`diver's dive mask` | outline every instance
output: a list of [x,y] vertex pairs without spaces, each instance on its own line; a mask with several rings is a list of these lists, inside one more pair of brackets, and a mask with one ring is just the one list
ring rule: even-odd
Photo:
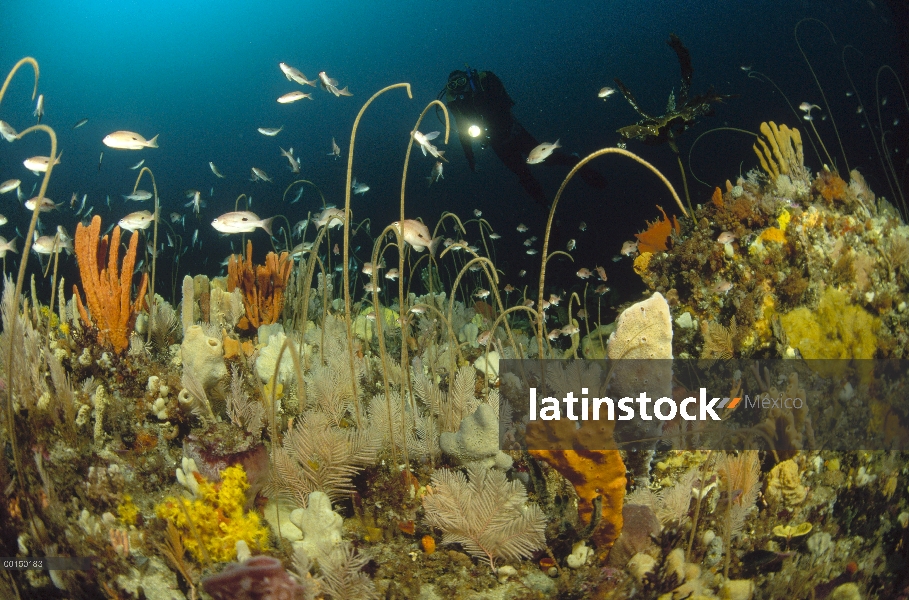
[[478,75],[476,70],[468,67],[466,71],[455,71],[450,74],[446,88],[451,95],[455,97],[462,97],[469,92],[476,92],[478,84]]

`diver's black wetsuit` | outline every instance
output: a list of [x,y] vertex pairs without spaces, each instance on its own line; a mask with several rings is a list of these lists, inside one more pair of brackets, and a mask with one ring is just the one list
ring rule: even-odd
[[[490,71],[452,71],[445,92],[446,105],[455,117],[457,132],[469,166],[475,171],[475,160],[469,128],[474,124],[481,128],[481,134],[476,139],[489,145],[507,168],[517,175],[522,186],[538,203],[545,207],[551,204],[539,182],[533,175],[526,161],[526,156],[540,143],[512,116],[511,107],[515,104],[508,94],[499,78]],[[579,162],[578,158],[556,149],[543,164],[573,167]],[[606,181],[600,173],[586,166],[579,174],[590,186],[600,189],[605,187]]]

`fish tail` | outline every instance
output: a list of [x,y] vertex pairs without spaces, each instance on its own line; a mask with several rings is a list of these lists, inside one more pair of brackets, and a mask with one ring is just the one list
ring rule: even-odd
[[18,251],[16,247],[17,238],[13,238],[8,244],[8,248],[10,251],[18,253]]
[[154,148],[158,148],[157,140],[158,136],[158,134],[157,133],[154,137],[149,140],[148,139],[147,146],[145,147]]
[[441,235],[432,240],[428,248],[431,255],[435,255],[437,249],[439,245],[443,239]]
[[272,227],[271,229],[272,222],[276,217],[270,217],[270,218],[262,220],[261,227],[272,237]]

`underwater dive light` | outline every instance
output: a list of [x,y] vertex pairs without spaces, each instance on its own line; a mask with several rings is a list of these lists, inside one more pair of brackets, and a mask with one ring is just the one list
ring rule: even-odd
[[480,127],[475,124],[469,127],[468,130],[469,135],[473,138],[477,138],[481,134],[481,130]]

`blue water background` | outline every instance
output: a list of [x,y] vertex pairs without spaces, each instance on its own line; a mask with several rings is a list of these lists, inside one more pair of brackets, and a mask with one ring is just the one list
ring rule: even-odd
[[[414,99],[398,88],[378,99],[365,113],[358,132],[352,173],[372,189],[353,200],[354,219],[370,218],[373,236],[398,217],[401,172],[409,133],[419,113],[445,84],[448,72],[466,65],[495,71],[516,103],[513,114],[541,141],[560,139],[564,150],[582,155],[620,141],[615,130],[640,118],[618,93],[604,103],[595,93],[619,76],[649,111],[662,114],[670,90],[679,91],[679,66],[665,40],[674,31],[690,50],[695,70],[692,91],[737,94],[679,140],[684,162],[697,135],[713,127],[732,126],[756,131],[760,121],[773,120],[806,128],[777,91],[739,68],[747,65],[772,77],[796,107],[801,102],[823,103],[795,43],[792,28],[804,16],[823,20],[837,37],[835,46],[823,26],[809,21],[800,28],[802,42],[826,93],[852,168],[861,169],[878,195],[890,195],[877,155],[841,66],[841,46],[851,44],[863,54],[847,53],[847,64],[874,123],[874,79],[877,67],[889,62],[898,72],[897,33],[885,4],[862,1],[834,2],[543,2],[539,1],[459,2],[100,2],[5,2],[0,23],[0,72],[25,54],[39,60],[47,123],[56,129],[63,162],[54,169],[48,196],[66,207],[41,219],[46,232],[61,224],[72,234],[77,219],[69,208],[71,193],[86,194],[106,225],[151,203],[124,203],[138,172],[128,169],[141,159],[154,171],[165,217],[172,211],[186,212],[184,191],[199,188],[207,204],[198,221],[191,213],[176,231],[187,240],[198,227],[202,245],[174,272],[170,249],[159,260],[158,288],[169,298],[172,275],[203,272],[214,276],[240,236],[220,237],[210,226],[211,219],[232,209],[241,192],[253,196],[252,210],[264,217],[282,213],[292,224],[319,208],[318,196],[307,190],[298,204],[281,204],[281,194],[294,177],[278,149],[293,147],[302,164],[302,176],[318,184],[329,202],[342,206],[351,128],[358,110],[371,94],[390,83],[410,82]],[[558,212],[558,244],[577,238],[576,263],[557,259],[549,281],[562,290],[577,284],[576,269],[605,264],[615,289],[630,295],[640,287],[628,260],[611,262],[623,243],[658,215],[656,204],[678,214],[672,198],[650,173],[623,158],[605,157],[595,163],[610,181],[606,191],[594,191],[579,180],[570,183]],[[521,244],[531,233],[541,238],[546,216],[490,150],[478,151],[477,173],[470,173],[454,133],[448,145],[444,180],[428,188],[425,179],[435,161],[415,151],[411,156],[406,215],[434,224],[444,210],[468,219],[476,207],[503,236],[495,248],[504,283],[519,284],[518,269],[538,273],[539,255],[527,257]],[[756,166],[750,136],[716,132],[699,140],[690,165],[708,187],[688,177],[694,203],[707,201],[714,187]],[[312,78],[323,70],[353,91],[353,98],[336,98],[320,89],[304,88],[314,99],[281,106],[275,98],[301,87],[285,79],[277,65],[283,60]],[[0,179],[21,178],[26,196],[37,179],[22,166],[23,158],[49,152],[46,137],[36,135],[11,145],[0,140]],[[883,76],[880,91],[890,99],[881,116],[891,145],[898,145],[897,168],[904,172],[909,119],[892,77]],[[30,72],[24,69],[13,81],[0,108],[0,117],[20,130],[33,123]],[[100,140],[120,128],[158,137],[160,148],[135,152],[106,149]],[[683,194],[678,166],[668,146],[627,145],[661,169]],[[26,230],[28,216],[11,193],[0,198],[0,211],[11,220],[0,231],[7,238]],[[540,166],[535,171],[552,197],[567,170]],[[841,167],[842,159],[830,121],[816,121],[827,148]],[[258,261],[270,247],[266,234],[251,234]],[[249,182],[252,166],[265,169],[274,184]],[[333,136],[342,148],[343,161],[327,156]],[[72,257],[62,267],[69,283],[78,280]],[[256,127],[285,127],[275,138],[259,135]],[[364,259],[372,242],[360,235],[354,241]],[[443,129],[431,111],[420,130]],[[228,178],[218,180],[207,167],[212,160]],[[807,162],[815,170],[822,162],[806,148]],[[520,221],[531,227],[527,236],[514,231]],[[90,122],[75,131],[70,127],[85,116]]]

